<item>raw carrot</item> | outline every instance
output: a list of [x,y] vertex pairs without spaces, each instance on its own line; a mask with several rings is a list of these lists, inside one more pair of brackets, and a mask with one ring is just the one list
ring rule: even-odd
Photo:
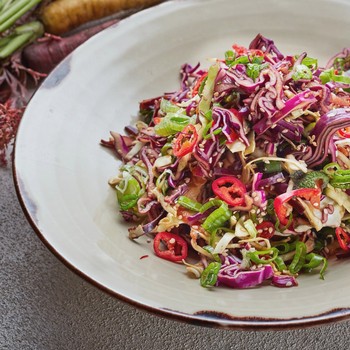
[[120,11],[148,7],[161,2],[161,0],[56,0],[44,7],[40,16],[45,28],[46,32],[59,35],[67,32],[87,22],[108,16]]

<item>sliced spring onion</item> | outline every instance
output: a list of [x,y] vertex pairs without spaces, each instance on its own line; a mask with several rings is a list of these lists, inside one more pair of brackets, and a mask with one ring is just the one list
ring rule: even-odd
[[214,90],[215,80],[217,75],[220,68],[218,63],[217,63],[209,67],[208,74],[208,76],[204,86],[201,99],[198,106],[200,116],[204,116],[210,109],[213,94]]
[[181,196],[177,199],[177,203],[181,206],[187,209],[198,212],[201,210],[202,204],[191,199],[185,196]]
[[224,202],[218,199],[213,199],[211,200],[210,200],[201,206],[201,207],[199,211],[202,213],[203,213],[209,209],[215,206],[216,207],[220,207]]
[[214,254],[222,254],[225,250],[227,246],[235,236],[235,233],[233,232],[226,232],[219,241],[216,245],[214,250]]
[[181,115],[173,113],[169,113],[163,118],[162,118],[159,124],[155,125],[154,130],[157,135],[164,136],[168,136],[176,134],[176,133],[181,131],[191,122],[191,118],[185,115]]
[[249,234],[251,238],[257,238],[255,237],[259,234],[258,233],[254,224],[252,220],[250,219],[247,220],[242,223]]
[[224,225],[225,222],[228,221],[232,214],[232,213],[228,208],[227,204],[223,202],[220,206],[220,207],[213,211],[205,220],[202,225],[203,228],[207,231],[211,233],[218,228]]

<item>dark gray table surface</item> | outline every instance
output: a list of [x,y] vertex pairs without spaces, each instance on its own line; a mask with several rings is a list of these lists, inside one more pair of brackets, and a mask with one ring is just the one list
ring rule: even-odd
[[42,350],[75,349],[178,349],[260,349],[350,349],[350,321],[324,325],[314,328],[280,331],[237,331],[217,329],[190,325],[156,316],[135,308],[108,295],[86,282],[68,269],[44,246],[25,218],[16,195],[10,167],[0,169],[0,258],[1,262],[0,275],[0,349],[38,349]]

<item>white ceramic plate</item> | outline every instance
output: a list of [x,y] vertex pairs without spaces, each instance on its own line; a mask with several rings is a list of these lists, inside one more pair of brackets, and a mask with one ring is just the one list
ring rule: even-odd
[[[299,287],[287,289],[268,287],[245,290],[216,289],[212,290],[201,288],[198,281],[188,278],[182,267],[155,257],[149,243],[142,239],[134,242],[127,238],[127,227],[118,216],[114,193],[106,181],[117,173],[118,163],[109,151],[99,146],[100,139],[108,137],[110,130],[120,131],[135,118],[140,100],[177,89],[179,67],[186,62],[194,64],[199,61],[205,66],[209,65],[207,57],[220,57],[234,43],[248,45],[258,32],[273,39],[282,52],[293,54],[307,51],[311,57],[319,57],[323,63],[331,56],[350,44],[348,38],[350,23],[350,3],[345,1],[306,0],[294,1],[269,0],[239,1],[225,0],[205,1],[187,0],[168,2],[136,14],[99,34],[80,47],[54,70],[31,100],[21,124],[16,142],[14,165],[16,187],[28,218],[39,235],[52,251],[79,274],[94,284],[115,296],[152,312],[190,322],[229,327],[292,327],[342,319],[350,316],[350,304],[349,261],[339,261],[332,263],[323,282],[316,274],[299,277]],[[139,259],[147,254],[149,258]]]

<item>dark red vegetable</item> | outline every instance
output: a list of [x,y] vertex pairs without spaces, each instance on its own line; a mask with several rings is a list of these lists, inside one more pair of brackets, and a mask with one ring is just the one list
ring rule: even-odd
[[24,108],[13,108],[11,105],[12,101],[8,100],[5,104],[0,104],[0,166],[4,166],[7,165],[7,161],[6,154],[7,150],[11,144],[16,134],[17,129],[24,111]]
[[64,37],[53,36],[48,34],[25,48],[22,53],[22,60],[26,67],[42,73],[48,73],[71,52],[88,39],[104,29],[118,22],[118,19],[113,19],[80,31],[72,35]]
[[195,85],[192,90],[192,96],[195,97],[193,96],[197,95],[201,85],[206,77],[208,76],[208,74],[206,71],[197,81]]
[[161,258],[174,262],[179,262],[186,258],[188,253],[188,247],[186,241],[178,235],[167,232],[160,232],[155,236],[153,244],[154,250],[156,255]]
[[258,232],[258,236],[264,238],[268,239],[272,238],[275,232],[275,227],[273,223],[268,221],[264,221],[256,226],[256,228]]
[[194,148],[197,142],[198,138],[198,134],[194,125],[190,124],[184,128],[184,129],[177,137],[175,140],[173,152],[176,157],[182,157],[187,154],[191,152]]
[[212,185],[212,189],[216,196],[217,196],[231,206],[240,206],[244,204],[245,200],[244,196],[246,192],[245,186],[240,180],[233,176],[224,176],[213,181]]
[[338,131],[339,135],[343,137],[344,138],[350,138],[350,127],[345,127],[347,128],[339,129]]
[[345,251],[350,251],[350,237],[348,234],[343,228],[339,227],[337,227],[335,232],[338,240],[338,242],[342,250],[343,249]]
[[300,197],[310,201],[314,207],[319,208],[320,204],[321,190],[318,188],[302,188],[300,189],[292,190],[292,191],[282,194],[278,196],[274,199],[274,208],[277,216],[279,220],[282,225],[287,225],[288,221],[287,209],[284,204],[285,204],[294,197]]

